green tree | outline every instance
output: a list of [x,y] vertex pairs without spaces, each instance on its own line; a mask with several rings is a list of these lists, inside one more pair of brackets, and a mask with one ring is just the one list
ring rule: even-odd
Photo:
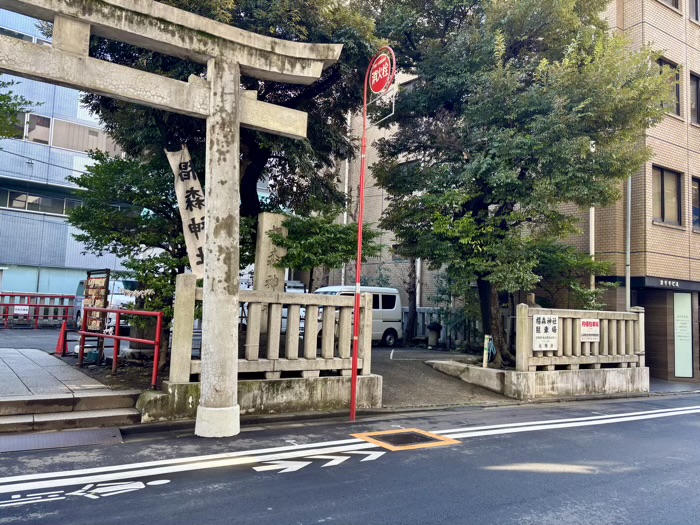
[[97,162],[88,168],[84,174],[67,178],[85,190],[79,194],[83,205],[70,210],[68,219],[71,225],[81,231],[74,237],[85,245],[87,251],[101,255],[109,252],[124,260],[124,265],[139,282],[140,288],[153,289],[156,293],[145,298],[141,306],[155,310],[164,310],[169,319],[172,314],[175,276],[187,267],[187,256],[172,179],[167,171],[127,159],[111,158],[105,153],[95,152],[92,158]]
[[[85,245],[87,251],[101,255],[108,252],[124,260],[124,265],[139,282],[140,288],[153,289],[156,293],[144,298],[142,306],[154,310],[164,310],[169,321],[172,311],[176,276],[188,266],[187,252],[170,168],[126,159],[109,157],[106,153],[93,152],[94,165],[87,168],[84,174],[68,177],[69,181],[76,183],[85,191],[80,192],[82,205],[69,211],[68,221],[81,232],[74,237]],[[241,223],[241,269],[252,263],[254,258],[253,219],[243,219]]]
[[[279,232],[272,232],[268,234],[275,244],[287,250],[286,255],[279,260],[276,266],[310,272],[309,291],[313,291],[313,277],[315,268],[340,268],[344,264],[357,258],[358,224],[337,224],[336,219],[338,214],[327,211],[326,213],[309,217],[289,215],[283,223],[288,232],[286,236]],[[381,233],[365,224],[363,228],[363,258],[378,256],[381,251],[381,246],[375,242]]]
[[[418,77],[400,94],[396,116],[389,124],[398,125],[395,133],[379,143],[381,161],[375,170],[380,184],[395,196],[387,209],[385,223],[403,224],[397,236],[435,266],[446,265],[451,281],[462,291],[476,283],[485,331],[494,335],[498,352],[496,365],[513,358],[505,346],[498,292],[530,289],[539,281],[536,243],[543,239],[561,238],[574,231],[574,219],[564,212],[564,203],[582,207],[609,205],[619,197],[619,182],[639,169],[651,154],[643,142],[644,131],[663,117],[662,103],[668,98],[667,75],[660,75],[653,61],[658,56],[648,49],[633,51],[624,39],[610,33],[600,15],[608,0],[580,2],[573,0],[411,0],[386,5],[378,24],[379,32],[391,39],[403,70]],[[419,235],[422,242],[410,244]]]
[[617,287],[617,283],[598,282],[593,290],[586,281],[593,276],[607,276],[611,274],[613,266],[611,262],[594,260],[590,255],[579,251],[572,246],[552,241],[540,243],[536,248],[538,264],[533,272],[541,277],[539,287],[549,303],[544,306],[553,307],[561,306],[568,308],[594,310],[600,310],[605,306],[602,302],[602,296],[607,290]]
[[26,112],[33,104],[23,97],[15,94],[11,89],[16,83],[13,81],[0,80],[0,138],[15,138],[24,132],[21,130],[22,124],[19,119],[19,114]]

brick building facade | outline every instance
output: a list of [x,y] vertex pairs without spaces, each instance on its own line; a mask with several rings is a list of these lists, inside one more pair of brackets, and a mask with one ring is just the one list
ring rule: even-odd
[[[624,33],[635,48],[647,43],[662,54],[662,64],[678,66],[677,85],[670,86],[674,91],[675,99],[663,121],[647,132],[645,142],[653,151],[653,159],[632,177],[631,210],[631,305],[646,308],[646,345],[647,363],[653,376],[673,380],[700,381],[700,350],[698,307],[700,284],[700,11],[698,0],[613,0],[607,10],[609,24],[614,30]],[[627,185],[622,184],[623,198],[614,206],[595,211],[595,250],[597,258],[614,262],[614,279],[622,285],[605,299],[611,309],[625,310],[626,201]],[[581,249],[588,250],[589,240],[588,212],[582,215],[582,234],[573,240]]]

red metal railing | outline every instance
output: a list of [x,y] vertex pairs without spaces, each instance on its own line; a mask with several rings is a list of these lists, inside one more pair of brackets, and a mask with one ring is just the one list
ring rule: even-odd
[[[38,294],[28,293],[0,293],[0,318],[4,319],[4,328],[8,328],[10,319],[13,318],[20,318],[25,319],[29,322],[34,321],[34,328],[38,330],[40,319],[49,319],[61,322],[72,319],[73,314],[71,311],[74,307],[75,296],[71,295]],[[16,312],[17,306],[27,310],[27,313],[20,313]],[[52,300],[62,303],[68,301],[69,304],[51,304]],[[50,311],[54,310],[54,313],[42,313],[42,309]],[[16,300],[20,302],[13,302]]]
[[[110,339],[114,341],[114,351],[112,367],[112,372],[116,373],[118,363],[118,359],[121,341],[126,341],[150,345],[154,345],[154,361],[151,386],[154,391],[157,385],[157,379],[163,321],[163,312],[140,311],[116,309],[109,309],[89,307],[83,307],[82,330],[78,332],[81,337],[80,342],[78,366],[83,367],[85,341],[86,337],[94,337],[100,339]],[[156,335],[154,340],[149,340],[122,336],[119,334],[122,315],[128,316],[147,317],[157,317]],[[108,334],[96,332],[90,332],[83,330],[88,326],[87,321],[89,313],[109,314],[114,313],[116,318],[115,321],[115,334]]]

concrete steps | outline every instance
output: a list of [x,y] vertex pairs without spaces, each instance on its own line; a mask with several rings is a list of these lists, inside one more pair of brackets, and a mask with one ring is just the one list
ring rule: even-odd
[[0,398],[0,433],[55,430],[109,426],[120,426],[136,424],[141,421],[141,413],[134,407],[141,391],[114,391],[106,389],[91,390],[61,395]]

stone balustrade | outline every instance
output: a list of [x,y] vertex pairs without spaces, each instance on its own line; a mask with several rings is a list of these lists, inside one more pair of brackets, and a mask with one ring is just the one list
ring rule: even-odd
[[[239,374],[264,373],[266,379],[278,379],[283,373],[304,377],[318,377],[321,371],[331,371],[337,375],[348,376],[352,370],[352,337],[354,296],[339,296],[250,291],[240,290],[241,310],[238,365]],[[190,381],[191,376],[201,374],[201,362],[192,358],[192,339],[196,301],[202,301],[202,288],[196,288],[196,278],[192,275],[179,275],[177,281],[170,377],[171,383],[185,383]],[[363,294],[361,298],[359,355],[358,364],[359,374],[365,376],[371,374],[372,294]]]
[[[636,368],[645,366],[644,323],[644,308],[632,308],[632,312],[622,312],[566,310],[531,308],[524,304],[517,306],[516,371],[524,372],[611,368]],[[552,350],[534,349],[533,333],[537,328],[536,317],[557,318],[556,342]],[[597,341],[594,333],[582,336],[582,330],[592,326],[594,331],[598,333]],[[551,324],[547,328],[551,337]]]

